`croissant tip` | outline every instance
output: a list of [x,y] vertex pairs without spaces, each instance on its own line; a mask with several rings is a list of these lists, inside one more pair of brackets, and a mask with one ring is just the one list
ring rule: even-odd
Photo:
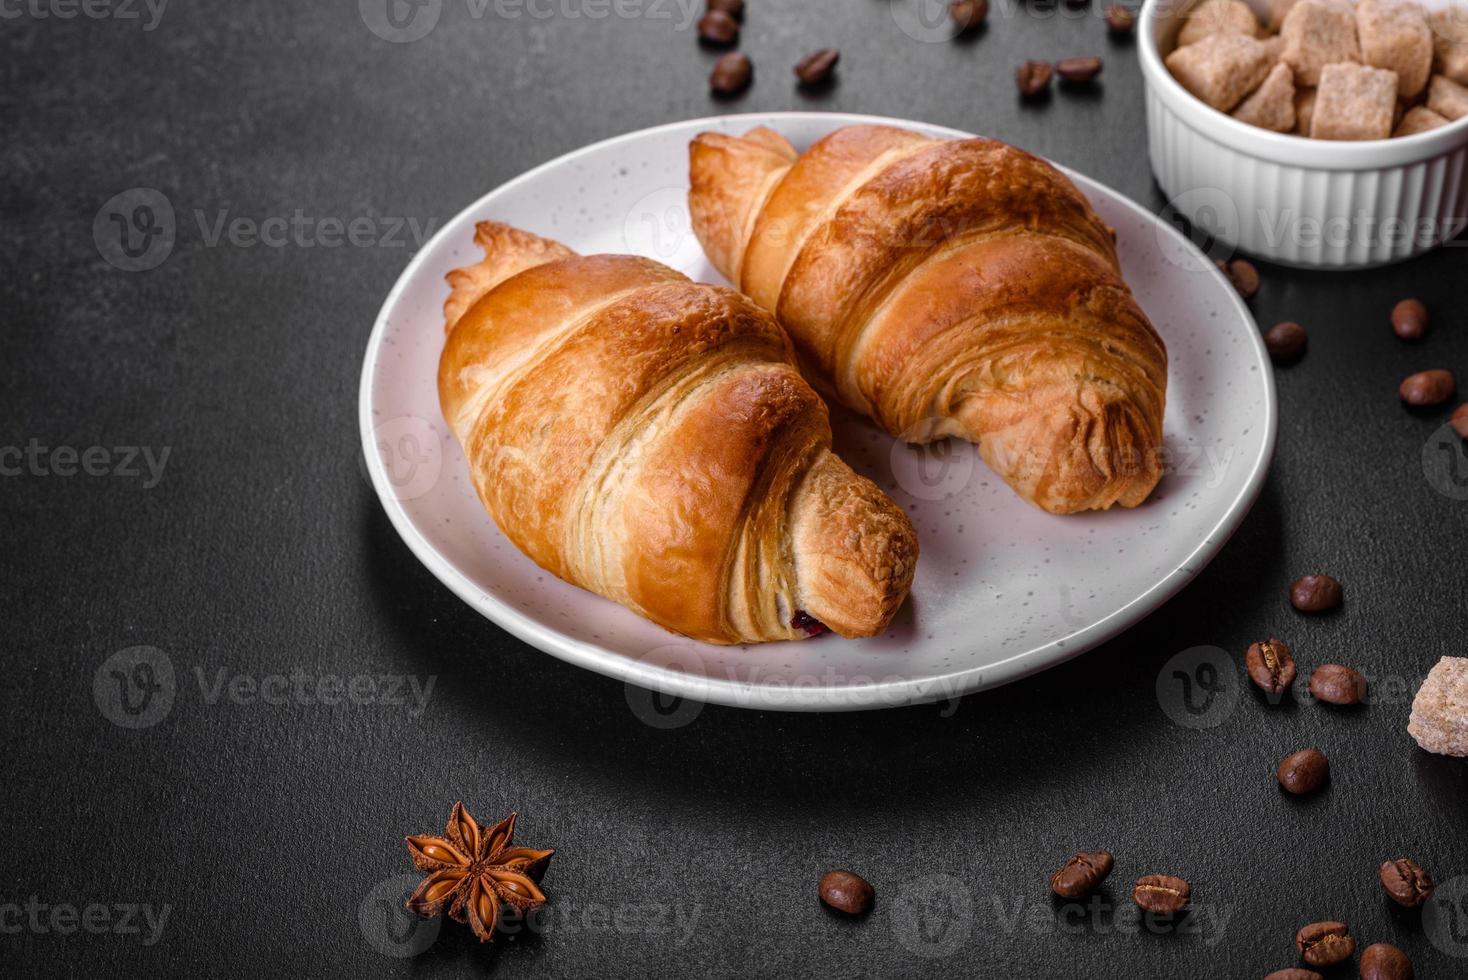
[[872,482],[856,474],[834,454],[827,454],[802,484],[793,517],[802,607],[807,616],[846,638],[872,636],[886,629],[907,597],[916,568],[919,548],[916,532],[906,514]]

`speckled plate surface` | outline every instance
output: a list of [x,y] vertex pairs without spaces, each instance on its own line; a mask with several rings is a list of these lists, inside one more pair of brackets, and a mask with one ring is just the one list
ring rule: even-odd
[[798,710],[849,710],[939,700],[1011,681],[1075,656],[1117,634],[1163,604],[1217,553],[1246,514],[1263,482],[1275,440],[1276,404],[1271,371],[1252,316],[1210,261],[1176,231],[1129,200],[1079,175],[1069,174],[1117,234],[1125,276],[1169,348],[1170,368],[1165,433],[1168,475],[1141,508],[1067,517],[1047,515],[1018,499],[964,443],[918,450],[896,442],[860,418],[833,411],[837,452],[906,507],[921,537],[921,558],[910,599],[885,635],[855,642],[831,636],[800,642],[717,648],[671,634],[615,604],[560,581],[526,558],[501,535],[473,493],[460,448],[440,417],[436,389],[446,271],[479,257],[471,239],[475,221],[495,218],[562,241],[579,252],[631,252],[661,260],[700,281],[721,282],[689,228],[685,202],[687,144],[697,132],[772,126],[802,148],[839,126],[881,121],[951,138],[968,134],[916,122],[842,114],[796,112],[726,116],[671,124],[597,143],[546,164],[492,191],[449,222],[412,261],[385,301],[368,345],[360,391],[360,420],[368,471],[392,522],[416,556],[455,593],[498,625],[550,654],[641,687],[727,705]]

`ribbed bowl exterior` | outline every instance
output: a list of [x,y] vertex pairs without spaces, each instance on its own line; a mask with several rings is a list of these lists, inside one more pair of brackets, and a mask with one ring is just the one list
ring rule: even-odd
[[1149,84],[1146,97],[1149,154],[1154,174],[1174,209],[1199,228],[1244,251],[1275,262],[1298,266],[1348,269],[1382,265],[1419,255],[1454,237],[1468,222],[1468,145],[1408,164],[1364,170],[1329,170],[1271,161],[1239,151],[1206,135],[1167,106]]
[[[1162,52],[1167,50],[1192,0],[1146,0],[1139,29],[1150,163],[1172,211],[1221,241],[1256,256],[1287,265],[1340,269],[1373,267],[1410,258],[1453,238],[1468,224],[1468,118],[1414,137],[1358,142],[1314,140],[1262,131],[1218,112],[1185,91],[1163,66]],[[1448,0],[1425,0],[1430,8]]]

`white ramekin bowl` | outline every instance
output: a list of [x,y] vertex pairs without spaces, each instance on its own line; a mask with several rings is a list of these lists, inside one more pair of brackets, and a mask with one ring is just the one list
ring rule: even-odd
[[[1437,129],[1407,137],[1370,141],[1328,141],[1281,134],[1246,124],[1212,108],[1186,91],[1162,63],[1193,0],[1145,0],[1138,25],[1138,44],[1145,85],[1149,152],[1154,175],[1175,210],[1200,230],[1253,255],[1281,264],[1344,269],[1377,266],[1420,254],[1455,236],[1468,222],[1468,116]],[[1264,20],[1264,0],[1246,0]],[[1430,10],[1451,0],[1422,0]]]

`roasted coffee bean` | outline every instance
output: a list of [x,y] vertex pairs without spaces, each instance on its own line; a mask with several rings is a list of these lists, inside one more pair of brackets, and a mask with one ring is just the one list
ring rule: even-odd
[[825,48],[806,54],[794,67],[794,72],[802,85],[814,86],[826,82],[830,77],[839,59],[839,51],[835,48]]
[[1440,405],[1451,398],[1456,390],[1455,379],[1450,371],[1442,369],[1432,369],[1419,372],[1409,376],[1402,381],[1399,387],[1400,400],[1409,405],[1419,407]]
[[1303,354],[1307,345],[1308,337],[1306,330],[1298,323],[1291,321],[1284,321],[1269,329],[1263,336],[1264,342],[1272,361],[1276,364],[1286,364],[1293,363]]
[[1259,688],[1271,695],[1281,695],[1290,689],[1296,679],[1297,669],[1289,646],[1277,639],[1273,638],[1251,644],[1246,653],[1246,668],[1250,678]]
[[1356,950],[1356,941],[1345,923],[1312,923],[1295,933],[1295,946],[1304,961],[1313,967],[1332,967],[1339,962],[1345,962]]
[[1103,65],[1102,60],[1098,57],[1086,56],[1062,59],[1055,64],[1055,71],[1063,81],[1076,84],[1088,83],[1101,72]]
[[1424,904],[1433,894],[1435,885],[1431,875],[1410,858],[1400,858],[1384,862],[1380,867],[1379,875],[1382,886],[1392,900],[1403,907],[1416,908]]
[[1450,417],[1449,423],[1454,430],[1461,438],[1468,440],[1468,402],[1456,408]]
[[724,96],[736,95],[747,89],[752,80],[752,64],[749,58],[741,52],[731,52],[721,56],[715,64],[710,77],[710,88],[714,93]]
[[1052,77],[1052,67],[1048,62],[1038,61],[1026,61],[1016,69],[1016,82],[1018,90],[1023,97],[1035,97],[1048,90]]
[[1253,298],[1257,294],[1260,284],[1260,278],[1256,267],[1246,260],[1240,259],[1236,259],[1225,262],[1220,260],[1217,264],[1220,270],[1225,274],[1241,297],[1247,301]]
[[983,24],[987,17],[989,7],[988,0],[953,0],[949,4],[948,8],[950,16],[958,31],[962,33],[974,30]]
[[707,0],[706,10],[710,12],[719,11],[727,14],[736,20],[742,22],[744,17],[745,0]]
[[1391,944],[1377,943],[1366,948],[1361,957],[1359,970],[1362,980],[1413,980],[1414,972],[1410,961],[1404,952]]
[[1050,879],[1051,890],[1058,896],[1070,899],[1080,898],[1090,893],[1108,876],[1114,865],[1114,859],[1109,851],[1101,850],[1094,852],[1080,852],[1071,857]]
[[1174,876],[1155,874],[1144,876],[1136,881],[1133,894],[1134,902],[1144,910],[1159,915],[1172,915],[1182,910],[1190,901],[1190,884],[1185,880]]
[[819,881],[818,892],[821,901],[833,908],[851,915],[860,915],[869,910],[873,902],[875,893],[872,885],[855,873],[844,870],[833,870],[825,873]]
[[730,46],[737,42],[739,35],[739,26],[737,21],[729,14],[721,10],[711,10],[699,20],[697,26],[698,34],[701,41],[707,44],[717,46]]
[[1290,585],[1290,603],[1298,610],[1304,612],[1324,612],[1339,606],[1343,598],[1343,589],[1338,580],[1327,574],[1311,574],[1299,578]]
[[1323,976],[1315,971],[1302,968],[1286,968],[1267,975],[1263,980],[1323,980]]
[[1304,960],[1309,966],[1326,967],[1345,961],[1354,953],[1356,944],[1346,925],[1340,922],[1326,921],[1307,925],[1296,933],[1296,946]]
[[1426,334],[1428,322],[1426,307],[1416,298],[1403,299],[1395,305],[1391,313],[1391,324],[1396,335],[1405,340],[1419,340]]
[[1336,705],[1357,705],[1365,698],[1368,682],[1364,676],[1352,668],[1338,664],[1323,664],[1314,669],[1309,680],[1309,690],[1315,699]]
[[1115,35],[1129,35],[1133,32],[1136,21],[1136,14],[1128,8],[1120,4],[1111,4],[1105,8],[1104,15],[1108,30]]
[[1327,781],[1329,774],[1329,763],[1327,757],[1317,749],[1305,749],[1290,754],[1279,765],[1276,773],[1278,781],[1283,788],[1294,795],[1302,795],[1318,790]]

